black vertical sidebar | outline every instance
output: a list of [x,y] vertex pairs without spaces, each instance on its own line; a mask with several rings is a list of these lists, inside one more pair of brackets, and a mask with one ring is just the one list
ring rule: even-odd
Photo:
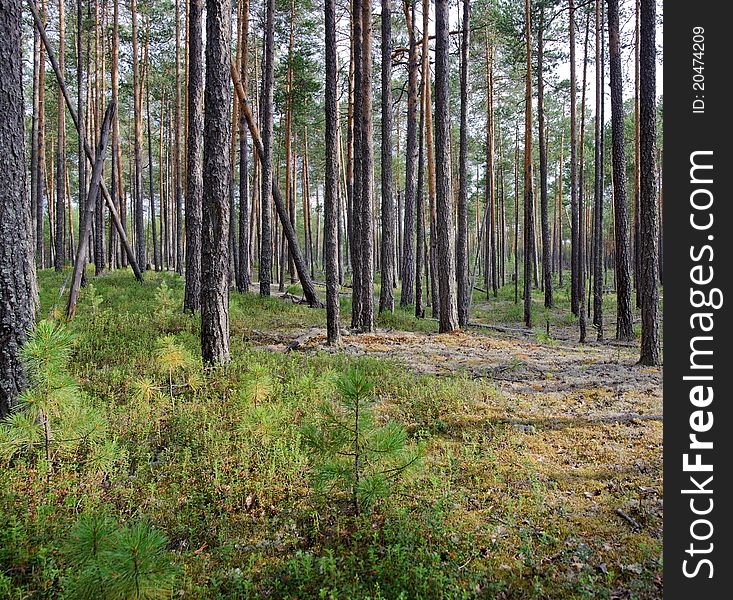
[[664,30],[664,204],[663,211],[664,255],[664,598],[731,598],[733,571],[729,561],[733,550],[732,518],[733,501],[728,480],[733,472],[733,414],[730,397],[733,366],[728,359],[727,346],[732,343],[729,304],[733,303],[730,282],[733,253],[730,212],[733,163],[729,147],[732,104],[729,94],[731,26],[721,3],[666,1],[663,10]]

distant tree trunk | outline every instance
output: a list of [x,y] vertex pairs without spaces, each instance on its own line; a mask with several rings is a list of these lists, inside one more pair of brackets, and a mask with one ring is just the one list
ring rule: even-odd
[[596,78],[595,137],[595,151],[594,210],[593,279],[593,322],[597,328],[599,341],[603,340],[603,115],[604,101],[603,92],[604,68],[602,0],[596,0],[595,14],[596,20]]
[[579,165],[578,208],[578,266],[577,270],[578,280],[578,294],[580,339],[581,343],[585,342],[587,333],[586,312],[586,289],[585,285],[586,261],[586,225],[587,221],[585,212],[585,187],[584,183],[585,163],[584,157],[586,92],[587,88],[588,47],[590,23],[590,13],[587,13],[584,44],[581,113],[581,122],[579,143],[580,147]]
[[176,247],[175,266],[177,274],[183,274],[184,251],[183,246],[183,199],[181,169],[181,75],[180,12],[180,0],[176,0],[175,12],[176,18],[175,33],[176,37],[175,48],[175,67],[176,89],[175,104],[174,159],[173,163],[174,171],[175,200],[176,220],[175,241]]
[[[61,91],[59,87],[57,106],[56,191],[55,226],[55,249],[54,266],[57,273],[63,270],[65,250],[65,188],[66,170],[65,149],[65,110]],[[60,72],[64,74],[65,64],[65,13],[64,0],[58,0],[58,23],[59,31],[58,54],[58,63]]]
[[660,361],[658,309],[659,297],[659,289],[658,220],[656,190],[656,33],[656,6],[654,0],[641,0],[640,13],[640,158],[640,182],[641,186],[640,205],[640,284],[642,323],[640,365],[658,365]]
[[429,248],[427,263],[429,275],[428,280],[429,284],[428,301],[431,305],[431,313],[434,318],[438,318],[440,313],[440,300],[437,276],[437,237],[436,214],[436,175],[434,151],[433,116],[431,94],[431,86],[429,50],[429,24],[430,0],[423,0],[422,56],[422,68],[423,90],[425,109],[425,140],[427,167],[427,179],[430,229]]
[[21,37],[22,5],[20,0],[4,0],[0,5],[0,113],[0,163],[2,167],[0,171],[0,418],[5,417],[26,384],[26,376],[19,353],[32,326],[38,301],[33,256],[33,238],[29,199],[26,190],[26,178]]
[[149,173],[148,182],[150,201],[150,218],[152,233],[152,238],[154,262],[154,270],[160,271],[160,260],[158,246],[157,225],[156,220],[154,186],[154,174],[153,165],[152,142],[151,118],[150,103],[150,86],[146,86],[146,92],[147,142]]
[[264,55],[262,96],[260,100],[260,115],[264,155],[261,159],[261,187],[260,198],[261,220],[261,245],[259,265],[260,295],[269,296],[272,277],[272,252],[271,200],[270,201],[273,178],[272,157],[273,134],[274,68],[274,0],[266,0],[265,8],[266,12],[264,39]]
[[326,176],[324,207],[324,230],[326,277],[327,329],[327,342],[333,345],[340,343],[340,323],[338,245],[338,139],[338,107],[337,102],[338,88],[336,26],[336,0],[326,0],[325,14],[326,82],[325,88],[326,104],[325,118]]
[[[121,150],[119,127],[119,113],[117,109],[113,118],[112,129],[112,144],[111,153],[113,157],[113,169],[111,187],[112,201],[119,213],[123,226],[126,222],[123,207],[123,200]],[[114,0],[113,7],[113,23],[111,57],[111,79],[112,101],[118,108],[119,104],[119,0]],[[115,267],[124,266],[126,258],[118,245],[118,236],[115,228],[110,226],[110,244],[111,262],[115,262]],[[120,260],[115,260],[118,256]]]
[[532,287],[532,261],[534,250],[532,168],[532,100],[531,77],[531,23],[530,0],[525,0],[525,22],[526,56],[525,101],[524,178],[524,322],[527,327],[532,327],[531,301]]
[[538,27],[538,59],[537,87],[538,101],[537,107],[538,117],[539,161],[540,167],[540,202],[542,246],[542,258],[544,293],[544,307],[551,308],[554,304],[553,293],[550,230],[548,215],[548,191],[547,154],[544,103],[544,6],[541,6]]
[[[46,175],[45,124],[45,49],[43,43],[39,43],[38,56],[39,69],[38,76],[38,101],[37,149],[36,184],[35,192],[36,198],[35,243],[36,263],[39,268],[46,266],[45,260],[44,219],[45,221],[46,191],[45,179]],[[41,18],[45,20],[45,0],[41,1]],[[38,35],[36,28],[33,35]]]
[[[247,293],[250,283],[249,227],[250,215],[248,200],[249,193],[248,178],[248,144],[246,119],[240,110],[239,127],[239,212],[239,261],[236,281],[238,291]],[[243,0],[241,15],[241,40],[242,44],[240,70],[243,86],[246,91],[248,84],[249,0]]]
[[[84,120],[83,122],[84,108],[83,100],[84,94],[83,53],[83,4],[82,0],[77,0],[76,29],[76,41],[77,59],[76,63],[77,77],[77,111],[80,121],[80,127],[84,128]],[[79,136],[77,149],[78,153],[78,207],[80,216],[80,220],[85,208],[86,186],[86,159],[83,148],[83,142]],[[95,246],[95,265],[99,270],[99,265],[97,261],[96,250]]]
[[634,339],[631,300],[631,290],[628,201],[626,186],[626,164],[624,144],[624,114],[622,88],[622,70],[620,48],[618,0],[608,0],[608,14],[611,104],[613,183],[616,257],[615,262],[617,301],[617,327],[616,336],[618,340],[626,341]]
[[456,261],[458,293],[458,319],[460,327],[467,327],[469,319],[469,310],[468,251],[468,182],[467,178],[468,132],[468,59],[470,19],[470,0],[463,0],[463,7],[461,41],[460,92],[460,123],[458,221]]
[[450,134],[449,97],[449,13],[448,0],[435,0],[436,37],[435,82],[436,162],[436,193],[437,261],[440,300],[439,327],[440,332],[450,332],[458,328],[457,300],[456,295],[454,241],[452,201],[450,187],[450,159],[449,144]]
[[514,179],[514,241],[514,303],[518,305],[518,266],[519,260],[518,249],[519,245],[518,241],[519,235],[519,210],[520,206],[519,195],[519,159],[518,136],[518,129],[515,134]]
[[142,136],[141,97],[141,81],[139,65],[137,0],[131,0],[132,26],[133,77],[134,147],[135,176],[133,189],[135,197],[135,216],[134,220],[135,225],[136,260],[141,269],[147,268],[142,185]]
[[423,85],[421,85],[420,115],[419,122],[417,184],[415,196],[416,200],[416,250],[415,273],[415,315],[419,318],[424,318],[424,313],[422,293],[423,281],[423,270],[427,267],[425,250],[426,246],[424,189],[425,169],[424,133],[425,127],[425,102],[426,98]]
[[82,277],[87,261],[87,252],[92,224],[92,220],[98,207],[97,197],[100,193],[100,183],[102,178],[104,162],[112,116],[115,110],[115,104],[110,104],[106,110],[101,130],[100,139],[96,149],[95,160],[91,176],[89,193],[83,214],[80,213],[79,244],[75,260],[67,307],[67,316],[70,320],[75,314],[78,296],[81,287]]
[[229,120],[230,88],[230,30],[231,4],[229,0],[207,0],[206,35],[206,72],[204,108],[203,191],[201,304],[201,332],[202,356],[205,364],[223,364],[229,362],[229,337],[228,284],[229,264],[228,247],[230,164],[229,156],[230,126]]
[[634,67],[635,71],[634,86],[634,168],[633,200],[631,219],[631,254],[633,262],[633,274],[632,285],[635,292],[635,302],[636,308],[641,308],[641,295],[639,287],[640,274],[640,204],[641,186],[640,177],[641,173],[640,164],[640,67],[641,63],[640,56],[640,42],[641,32],[640,15],[641,11],[640,0],[635,0],[635,22]]
[[381,113],[381,231],[381,282],[379,312],[394,310],[393,286],[394,282],[394,265],[392,257],[393,253],[395,224],[392,182],[392,125],[391,62],[392,43],[391,36],[391,0],[382,0],[381,22],[382,26],[381,53],[382,98]]
[[[402,283],[400,305],[404,307],[410,305],[414,302],[413,289],[415,282],[415,271],[420,278],[420,268],[415,268],[415,240],[414,236],[415,224],[415,206],[416,200],[415,187],[417,148],[417,125],[418,59],[417,42],[415,32],[415,8],[416,0],[403,0],[403,7],[409,39],[408,78],[405,173],[404,214],[402,256],[401,271]],[[418,255],[421,250],[418,243]]]
[[578,315],[578,276],[579,224],[578,200],[577,161],[577,120],[576,97],[577,86],[576,75],[575,42],[576,29],[574,0],[568,0],[569,7],[570,73],[570,169],[571,179],[570,183],[571,209],[571,310],[574,315]]
[[188,22],[188,56],[187,117],[188,121],[187,128],[186,227],[186,257],[184,304],[184,310],[194,312],[200,309],[201,303],[202,212],[203,188],[201,153],[201,141],[203,134],[203,100],[202,17],[204,0],[190,0]]

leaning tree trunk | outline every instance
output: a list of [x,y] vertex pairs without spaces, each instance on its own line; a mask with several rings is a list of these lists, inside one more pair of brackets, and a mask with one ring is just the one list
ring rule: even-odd
[[554,305],[552,275],[552,262],[550,250],[550,229],[548,217],[548,189],[547,156],[544,104],[544,73],[543,69],[544,47],[544,6],[540,10],[537,45],[538,49],[537,62],[537,88],[538,100],[537,104],[540,177],[540,203],[542,247],[542,260],[544,291],[544,306],[550,308]]
[[28,333],[32,326],[37,300],[30,208],[26,191],[24,116],[21,43],[22,0],[4,0],[0,5],[0,114],[0,163],[2,167],[0,171],[0,419],[6,415],[27,382],[19,353]]
[[392,49],[391,30],[391,0],[382,0],[381,22],[382,26],[381,53],[381,81],[382,85],[381,114],[381,229],[382,233],[381,246],[381,283],[379,307],[379,312],[394,310],[393,284],[395,275],[394,270],[393,254],[395,222],[392,189],[392,105],[391,82],[391,53]]
[[468,60],[470,13],[470,0],[463,0],[460,78],[460,127],[459,162],[458,224],[456,261],[458,292],[458,319],[460,327],[467,327],[469,319],[468,241],[468,191],[467,168],[468,142],[467,136],[468,120]]
[[624,144],[624,115],[622,85],[622,71],[620,45],[618,0],[608,0],[608,15],[611,101],[612,151],[614,206],[616,257],[615,258],[617,301],[617,327],[616,336],[618,340],[627,341],[634,339],[631,300],[631,269],[630,258],[628,202],[626,184],[626,162]]
[[456,293],[453,219],[452,212],[452,200],[450,186],[450,156],[449,147],[450,129],[449,106],[449,13],[448,0],[436,0],[435,6],[436,32],[435,86],[436,186],[437,270],[440,299],[439,326],[440,332],[449,332],[458,328],[457,300]]
[[326,152],[326,173],[324,209],[324,238],[326,273],[327,333],[327,340],[330,345],[338,344],[340,340],[339,276],[338,253],[338,205],[338,108],[337,101],[338,89],[336,26],[336,0],[326,0],[325,13],[326,82],[325,90],[326,114],[325,148]]
[[229,71],[230,67],[230,29],[231,7],[230,0],[207,0],[206,37],[206,72],[204,107],[203,189],[201,306],[201,335],[202,357],[206,365],[224,364],[229,362],[229,312],[228,308],[229,280],[229,247],[228,243],[230,167],[230,123],[228,114],[230,101]]
[[641,0],[640,25],[640,91],[639,95],[640,109],[640,188],[640,284],[642,323],[640,365],[658,365],[660,361],[658,312],[659,292],[658,218],[656,192],[656,52],[655,42],[656,22],[656,6],[654,0]]
[[201,297],[201,273],[202,199],[203,191],[201,155],[201,140],[203,133],[203,107],[202,103],[203,81],[202,46],[202,17],[204,0],[190,0],[188,23],[188,81],[187,140],[186,215],[185,224],[186,234],[184,310],[193,312],[199,310]]

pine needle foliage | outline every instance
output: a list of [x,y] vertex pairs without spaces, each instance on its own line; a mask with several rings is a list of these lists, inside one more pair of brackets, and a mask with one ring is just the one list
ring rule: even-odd
[[0,455],[7,460],[20,453],[34,458],[41,447],[50,470],[58,457],[94,456],[97,446],[103,443],[106,430],[106,419],[100,410],[95,408],[69,373],[68,363],[73,349],[73,337],[64,325],[48,320],[42,320],[37,325],[22,350],[22,357],[29,376],[29,387],[19,398],[14,410],[0,425]]
[[102,598],[112,600],[153,600],[170,596],[177,570],[171,562],[166,548],[168,541],[165,535],[145,523],[140,522],[121,528],[108,516],[91,512],[81,517],[72,530],[66,545],[66,555],[71,565],[71,575],[65,583],[68,596],[82,600]]
[[356,514],[372,508],[377,500],[389,496],[394,490],[400,477],[417,464],[422,455],[422,448],[408,443],[406,430],[392,420],[384,425],[379,424],[373,410],[373,384],[359,369],[353,369],[337,378],[336,386],[339,396],[337,401],[323,403],[319,409],[319,421],[303,427],[302,432],[305,442],[311,451],[314,465],[314,485],[318,491],[327,494],[336,491],[348,494]]

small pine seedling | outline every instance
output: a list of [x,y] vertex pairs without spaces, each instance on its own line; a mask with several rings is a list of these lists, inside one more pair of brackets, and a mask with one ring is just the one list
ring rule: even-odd
[[150,600],[169,597],[177,570],[170,561],[166,548],[168,541],[165,535],[144,523],[136,523],[130,526],[121,528],[108,516],[92,513],[81,517],[72,530],[66,546],[66,554],[71,565],[71,574],[65,586],[69,596],[81,600],[103,598],[111,600]]
[[69,373],[68,364],[71,354],[73,342],[72,334],[62,325],[48,320],[42,320],[37,325],[22,349],[22,359],[28,372],[29,386],[18,398],[18,402],[11,413],[0,425],[0,450],[7,459],[18,453],[26,453],[34,457],[38,448],[43,448],[50,475],[54,462],[60,454],[73,455],[77,449],[86,444],[93,451],[103,440],[106,428],[105,418],[99,410],[93,407]]
[[373,385],[361,371],[354,369],[339,377],[336,386],[340,396],[338,402],[326,402],[319,408],[320,423],[306,425],[302,431],[306,443],[311,450],[315,468],[314,479],[316,488],[323,492],[338,489],[349,494],[355,513],[370,509],[376,500],[390,495],[400,477],[421,459],[421,448],[408,444],[406,430],[392,421],[381,427],[376,421],[372,405]]

